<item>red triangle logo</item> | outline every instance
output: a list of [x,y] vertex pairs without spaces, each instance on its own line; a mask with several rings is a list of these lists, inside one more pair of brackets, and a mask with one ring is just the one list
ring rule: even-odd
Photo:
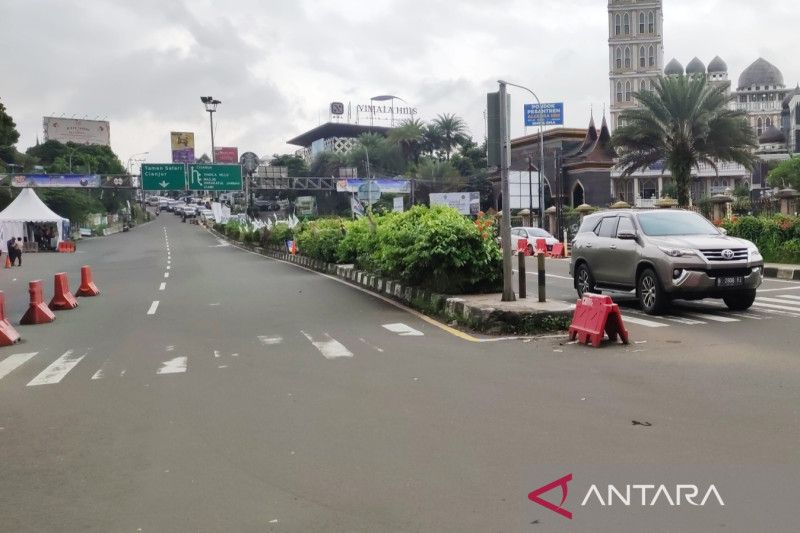
[[[572,519],[573,514],[562,507],[568,495],[568,484],[573,478],[571,473],[563,477],[539,488],[529,493],[528,498],[532,501],[568,519]],[[561,487],[562,493],[561,501],[558,506],[539,497],[543,494],[546,493],[559,486]]]

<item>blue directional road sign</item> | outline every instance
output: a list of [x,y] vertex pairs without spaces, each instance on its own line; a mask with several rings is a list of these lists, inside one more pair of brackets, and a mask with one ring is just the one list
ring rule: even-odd
[[525,114],[525,126],[538,126],[563,125],[564,117],[564,107],[562,101],[557,103],[525,104],[524,108]]

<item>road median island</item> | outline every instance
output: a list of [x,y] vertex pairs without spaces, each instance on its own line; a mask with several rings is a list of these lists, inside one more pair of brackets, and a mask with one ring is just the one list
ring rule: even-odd
[[209,227],[210,232],[218,238],[226,240],[243,249],[338,278],[362,289],[397,301],[429,316],[447,321],[488,335],[533,335],[565,331],[569,326],[572,315],[572,306],[557,302],[538,303],[535,299],[501,302],[501,293],[461,295],[447,295],[357,269],[354,265],[331,263],[299,254],[290,254],[284,245],[258,245],[239,242]]

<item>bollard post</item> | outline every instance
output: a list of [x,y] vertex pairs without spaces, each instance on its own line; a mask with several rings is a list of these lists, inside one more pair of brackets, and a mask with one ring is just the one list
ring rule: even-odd
[[538,298],[539,302],[546,302],[545,274],[545,257],[544,253],[537,254],[538,268]]
[[526,265],[525,261],[526,257],[526,254],[522,252],[517,253],[518,260],[519,294],[519,298],[524,299],[526,298]]

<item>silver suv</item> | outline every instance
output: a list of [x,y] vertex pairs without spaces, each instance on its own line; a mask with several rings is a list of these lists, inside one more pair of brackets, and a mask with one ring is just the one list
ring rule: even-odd
[[763,258],[755,245],[749,241],[727,236],[703,217],[690,211],[672,209],[658,210],[634,210],[603,211],[585,217],[573,242],[570,269],[578,295],[603,289],[635,291],[644,312],[659,315],[673,299],[696,300],[706,298],[721,298],[731,310],[745,310],[752,305],[763,274]]

